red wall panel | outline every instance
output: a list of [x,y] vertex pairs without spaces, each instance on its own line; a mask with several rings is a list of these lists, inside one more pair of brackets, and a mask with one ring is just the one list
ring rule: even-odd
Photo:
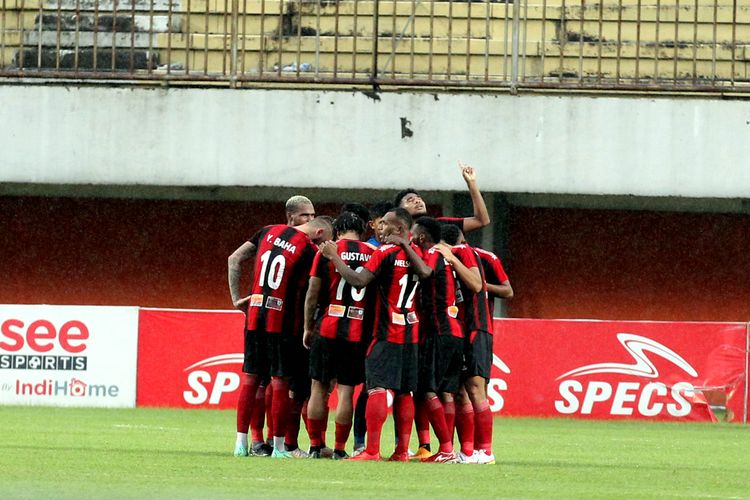
[[508,268],[516,296],[509,303],[509,314],[514,317],[553,318],[596,318],[605,319],[747,321],[750,317],[750,217],[746,215],[600,210],[529,208],[513,207],[510,217]]
[[[271,203],[24,197],[0,197],[0,303],[28,303],[114,305],[136,305],[149,307],[200,308],[231,308],[227,282],[227,257],[262,225],[286,221],[282,202]],[[331,213],[339,206],[317,204],[318,213]]]

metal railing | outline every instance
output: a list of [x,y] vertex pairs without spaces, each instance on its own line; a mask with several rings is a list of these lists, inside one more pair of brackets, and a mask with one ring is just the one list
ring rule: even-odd
[[239,86],[248,82],[304,82],[469,87],[541,88],[745,92],[750,88],[747,48],[750,41],[750,0],[516,0],[516,4],[496,1],[355,0],[0,0],[0,76],[8,77],[191,82],[215,82]]

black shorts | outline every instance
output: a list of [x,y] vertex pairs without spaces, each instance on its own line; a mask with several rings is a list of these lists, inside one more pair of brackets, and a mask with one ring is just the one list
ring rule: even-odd
[[435,335],[430,334],[425,336],[423,342],[419,344],[418,355],[418,380],[417,393],[420,395],[430,392],[436,392],[435,367]]
[[306,400],[310,397],[311,389],[311,379],[309,375],[309,368],[310,352],[303,346],[301,338],[294,338],[298,341],[292,347],[294,362],[290,383],[290,389],[293,394],[295,401],[302,402]]
[[326,385],[335,379],[339,385],[355,386],[364,382],[364,354],[359,342],[352,342],[341,339],[332,339],[316,335],[313,340],[310,352],[310,367],[309,374],[311,378]]
[[449,335],[440,335],[435,340],[435,364],[434,377],[437,393],[457,393],[460,387],[461,373],[464,361],[464,339]]
[[380,387],[393,390],[399,393],[403,393],[415,391],[417,387],[418,357],[418,344],[397,344],[382,340],[376,340],[365,360],[365,371],[366,385],[368,390]]
[[476,376],[480,376],[489,381],[491,372],[493,353],[493,336],[488,332],[481,330],[471,331],[464,343],[464,365],[462,373],[462,377],[467,378]]
[[269,376],[282,377],[294,377],[299,356],[295,351],[296,344],[302,345],[300,338],[280,333],[270,333],[263,331],[255,331],[245,330],[243,373],[257,374],[263,380],[267,380]]

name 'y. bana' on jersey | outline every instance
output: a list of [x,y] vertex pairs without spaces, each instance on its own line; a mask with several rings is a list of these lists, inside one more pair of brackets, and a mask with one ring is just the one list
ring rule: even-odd
[[302,332],[304,299],[310,270],[317,248],[305,233],[289,225],[271,225],[263,228],[248,240],[256,246],[253,282],[247,316],[247,329],[294,335],[298,335]]
[[[358,342],[362,339],[365,326],[366,296],[366,288],[356,288],[346,282],[327,258],[318,253],[315,257],[310,275],[321,279],[321,292],[319,298],[321,309],[320,336],[332,339],[340,339],[352,342]],[[364,266],[370,259],[374,249],[366,243],[356,240],[341,239],[336,242],[339,256],[354,270]]]
[[[417,311],[417,291],[419,284],[419,278],[412,268],[407,253],[400,246],[392,245],[383,245],[376,250],[364,267],[376,277],[370,287],[374,285],[377,293],[374,309],[374,333],[373,340],[384,340],[397,344],[416,344],[419,339],[419,319]],[[417,254],[421,256],[421,250],[416,245],[410,244]]]

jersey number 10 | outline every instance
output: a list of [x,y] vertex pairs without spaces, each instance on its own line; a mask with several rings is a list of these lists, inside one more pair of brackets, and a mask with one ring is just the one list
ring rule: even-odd
[[286,261],[283,255],[278,255],[271,260],[269,267],[269,262],[271,251],[269,250],[261,254],[260,258],[262,265],[260,273],[259,283],[260,287],[265,286],[266,276],[268,274],[267,278],[269,287],[274,290],[278,289],[281,284],[286,265]]

